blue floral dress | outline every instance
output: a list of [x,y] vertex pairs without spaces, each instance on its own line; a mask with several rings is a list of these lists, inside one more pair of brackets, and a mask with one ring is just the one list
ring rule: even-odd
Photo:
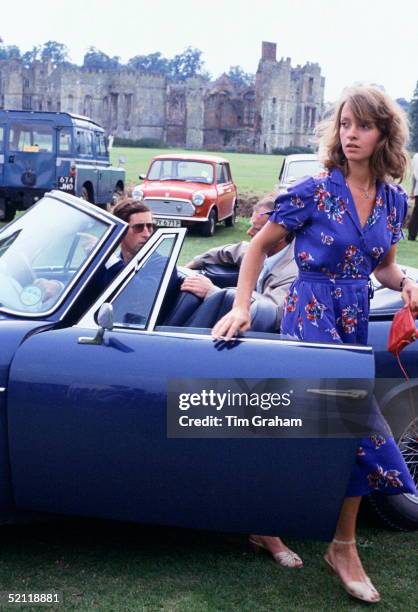
[[[270,221],[281,224],[288,230],[295,233],[295,256],[300,274],[290,288],[285,304],[281,331],[307,341],[367,344],[370,289],[369,276],[390,249],[402,236],[401,227],[407,211],[407,196],[399,186],[378,182],[374,207],[364,226],[361,226],[352,196],[341,171],[335,168],[331,173],[309,178],[299,183],[277,198],[275,210],[270,217]],[[346,496],[364,495],[374,491],[395,494],[403,492],[416,493],[415,485],[393,438],[381,432],[361,440]]]

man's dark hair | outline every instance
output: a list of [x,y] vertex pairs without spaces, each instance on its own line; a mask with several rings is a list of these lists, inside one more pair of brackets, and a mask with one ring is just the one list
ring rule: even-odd
[[[277,194],[269,194],[258,201],[253,207],[253,212],[257,212],[261,209],[263,209],[270,212],[270,213],[274,211],[275,207],[275,201],[277,197]],[[292,231],[286,234],[285,240],[289,245],[293,240],[295,235]]]
[[115,207],[112,213],[117,217],[128,223],[131,215],[138,213],[151,212],[151,209],[146,205],[140,202],[135,201],[132,198],[126,197],[119,202]]

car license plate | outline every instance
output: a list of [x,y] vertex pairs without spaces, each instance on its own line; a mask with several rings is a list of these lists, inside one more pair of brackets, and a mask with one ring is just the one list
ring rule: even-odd
[[159,218],[155,219],[155,224],[159,227],[181,227],[181,221],[178,219],[170,219]]

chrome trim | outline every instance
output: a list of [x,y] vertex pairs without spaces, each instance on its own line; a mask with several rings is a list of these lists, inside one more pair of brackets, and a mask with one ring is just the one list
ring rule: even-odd
[[184,228],[183,232],[176,237],[171,255],[156,297],[153,308],[151,312],[148,324],[146,330],[153,330],[156,323],[161,306],[166,294],[167,289],[170,279],[178,258],[186,233]]
[[[271,344],[285,346],[293,346],[299,348],[305,347],[324,348],[339,350],[354,350],[357,352],[372,353],[372,348],[367,346],[361,346],[342,344],[327,344],[311,343],[279,339],[261,338],[237,338],[236,342],[242,343]],[[152,329],[141,329],[115,326],[114,329],[121,333],[131,333],[143,335],[148,335],[186,339],[193,340],[206,340],[214,341],[210,333],[206,334],[199,334],[183,332],[164,331]],[[91,325],[91,321],[85,321],[85,317],[74,327],[81,327],[85,329],[95,330],[99,327],[95,321]],[[193,330],[192,327],[187,329]]]
[[[108,287],[96,300],[74,327],[79,328],[95,330],[99,327],[95,320],[94,315],[100,307],[102,303],[106,302],[108,297],[119,287],[119,289],[114,297],[116,297],[125,286],[130,279],[131,274],[136,270],[142,267],[151,254],[154,249],[166,235],[177,235],[184,238],[186,232],[186,228],[158,228],[149,239],[139,252],[117,276]],[[161,292],[161,285],[157,295],[156,304]],[[120,328],[115,325],[118,330]]]
[[[39,313],[33,313],[22,311],[12,310],[4,307],[0,307],[0,311],[14,315],[23,316],[28,319],[43,319],[49,316],[58,310],[61,306],[74,286],[87,268],[100,251],[101,247],[118,225],[122,223],[122,228],[128,224],[119,219],[119,223],[115,222],[110,214],[103,214],[104,212],[96,206],[77,197],[58,190],[53,190],[45,195],[44,198],[51,198],[63,201],[64,203],[74,207],[82,212],[90,214],[95,218],[103,222],[108,226],[107,230],[90,254],[76,275],[70,282],[56,304],[50,310]],[[110,247],[100,260],[98,264],[87,278],[86,281],[75,295],[59,319],[60,321],[64,317],[72,306],[87,282],[88,282],[109,253]],[[112,249],[121,236],[116,236],[115,239],[111,244]]]
[[6,387],[0,387],[0,393],[5,392],[6,391]]
[[147,200],[169,201],[177,202],[181,202],[189,204],[193,204],[192,203],[191,199],[176,198],[170,197],[165,198],[161,196],[158,197],[154,196],[147,196],[144,198],[144,202]]
[[159,214],[153,213],[153,218],[155,219],[160,218],[165,219],[182,220],[192,222],[204,222],[208,220],[208,217],[204,217],[184,216],[176,216],[169,214]]

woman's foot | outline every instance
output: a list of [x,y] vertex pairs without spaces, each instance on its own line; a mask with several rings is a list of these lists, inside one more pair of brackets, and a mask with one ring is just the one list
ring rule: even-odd
[[299,556],[287,547],[279,537],[254,535],[249,535],[249,541],[253,548],[256,552],[265,551],[270,554],[271,554],[276,563],[284,567],[293,568],[303,568],[303,563]]
[[356,548],[355,540],[349,541],[334,539],[329,546],[325,555],[324,559],[328,566],[339,578],[345,591],[353,597],[368,603],[377,603],[380,599],[380,595],[374,587],[364,570]]

